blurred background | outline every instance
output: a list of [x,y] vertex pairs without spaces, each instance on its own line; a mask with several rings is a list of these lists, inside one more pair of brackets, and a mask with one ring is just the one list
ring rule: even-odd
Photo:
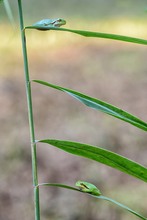
[[[117,106],[137,116],[147,122],[147,75],[147,68],[146,61],[147,53],[146,46],[102,39],[86,38],[70,33],[50,31],[46,32],[27,30],[28,55],[30,68],[30,79],[36,79],[45,80],[55,84],[70,88],[97,98]],[[11,26],[2,3],[0,5],[0,126],[0,138],[1,142],[0,153],[0,220],[7,220],[34,220],[32,179],[31,166],[31,153],[30,149],[26,99],[24,81],[24,75],[18,17],[17,1],[10,1],[15,21],[15,28]],[[34,112],[36,140],[50,138],[72,140],[102,147],[120,154],[147,166],[146,156],[147,152],[147,137],[145,132],[124,122],[87,107],[63,93],[32,82],[32,88]],[[116,0],[96,0],[90,1],[86,0],[54,1],[25,0],[23,4],[25,25],[29,25],[41,19],[61,17],[67,21],[66,27],[71,28],[128,35],[147,39],[147,0],[126,0],[122,1]],[[47,145],[39,144],[37,149],[39,182],[56,182],[74,185],[77,180],[83,180],[96,184],[103,194],[114,199],[147,216],[147,190],[144,182],[122,173],[99,163],[71,155]],[[120,220],[138,219],[136,217],[106,202],[95,200],[85,194],[81,194],[63,189],[53,187],[40,189],[41,211],[41,220]]]

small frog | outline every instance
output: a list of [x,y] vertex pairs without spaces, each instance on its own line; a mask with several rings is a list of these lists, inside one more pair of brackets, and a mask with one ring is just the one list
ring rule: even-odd
[[83,181],[77,181],[75,185],[78,187],[79,187],[79,188],[82,192],[89,193],[93,195],[99,196],[100,194],[101,196],[101,193],[98,188],[94,185],[90,183]]
[[66,21],[64,19],[58,18],[56,19],[44,19],[35,23],[34,25],[33,23],[33,26],[46,27],[59,27],[66,24]]

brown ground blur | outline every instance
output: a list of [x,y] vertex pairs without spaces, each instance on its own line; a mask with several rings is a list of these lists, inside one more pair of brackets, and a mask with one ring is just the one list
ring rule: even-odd
[[[147,69],[146,60],[147,54],[145,46],[116,42],[108,40],[104,40],[84,39],[78,36],[73,36],[65,33],[51,34],[51,39],[49,33],[42,33],[35,31],[28,34],[28,50],[31,78],[44,80],[85,93],[89,95],[103,100],[124,109],[146,121],[147,121]],[[20,40],[17,33],[11,35],[11,31],[9,36],[1,35],[0,60],[0,138],[1,142],[0,155],[0,220],[32,220],[34,216],[33,209],[33,202],[31,168],[31,156],[29,140],[29,133],[23,71]],[[92,144],[111,150],[130,158],[146,166],[147,162],[146,158],[147,152],[147,137],[145,132],[136,128],[129,124],[89,108],[61,92],[33,83],[32,88],[33,97],[36,139],[54,138],[59,139],[65,139]],[[58,182],[73,185],[79,179],[91,182],[98,186],[104,195],[117,200],[127,205],[131,208],[147,216],[147,191],[143,182],[108,167],[86,159],[73,156],[52,147],[40,144],[38,147],[38,160],[39,182]],[[105,220],[123,220],[136,219],[138,218],[106,202],[96,201],[87,196],[57,188],[42,188],[40,191],[42,220]]]

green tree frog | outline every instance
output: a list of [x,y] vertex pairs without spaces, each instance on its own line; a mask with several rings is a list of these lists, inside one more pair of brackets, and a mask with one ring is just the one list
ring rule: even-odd
[[82,192],[89,193],[93,195],[99,196],[100,194],[101,196],[101,193],[98,188],[94,185],[90,183],[83,181],[77,181],[75,185],[78,187],[79,187],[79,188]]
[[33,26],[46,27],[59,27],[66,24],[66,21],[64,19],[58,18],[56,19],[44,19],[35,23],[34,25],[33,23]]

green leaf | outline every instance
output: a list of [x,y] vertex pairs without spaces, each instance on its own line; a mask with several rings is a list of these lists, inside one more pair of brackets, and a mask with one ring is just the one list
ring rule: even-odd
[[101,196],[96,196],[89,193],[84,192],[74,187],[69,186],[64,184],[52,183],[41,183],[43,184],[38,184],[38,186],[50,186],[59,187],[71,190],[78,191],[82,193],[85,193],[98,199],[100,199],[108,201],[115,204],[116,205],[130,212],[135,215],[144,220],[147,220],[147,218],[144,217],[135,211],[134,211],[128,207],[110,198],[100,195]]
[[10,21],[12,26],[15,27],[15,23],[14,18],[10,4],[8,0],[3,0],[5,9],[8,17]]
[[46,143],[52,145],[69,153],[79,156],[85,157],[109,166],[128,174],[138,178],[146,182],[147,182],[147,168],[135,162],[117,154],[107,150],[97,147],[80,143],[67,141],[63,140],[56,140],[48,139],[46,140],[40,140],[35,142],[37,142]]
[[90,97],[86,95],[73,90],[72,90],[62,87],[48,83],[43,81],[37,80],[33,80],[33,81],[58,90],[65,92],[76,99],[89,107],[93,108],[100,111],[113,116],[129,123],[145,131],[147,131],[147,123],[146,123],[138,118],[127,112],[114,106],[102,101],[95,98]]
[[81,192],[80,189],[78,189],[74,187],[69,186],[64,184],[54,183],[40,183],[42,184],[38,184],[38,186],[52,186],[59,187],[72,190]]
[[[147,220],[147,218],[145,218],[145,217],[141,215],[137,212],[122,204],[110,198],[103,196],[93,196],[95,197],[99,199],[102,199],[110,202],[113,203],[118,206],[126,210],[135,215],[144,220]],[[90,195],[92,196],[94,195]]]
[[33,26],[28,26],[24,28],[27,29],[35,29],[45,31],[50,30],[63,31],[70,32],[81,35],[85,37],[91,37],[100,38],[104,38],[109,39],[122,41],[134,43],[140,44],[147,45],[147,40],[138,38],[131,37],[127,36],[112,34],[98,32],[94,32],[81,30],[76,30],[64,28],[56,27],[50,27],[39,25],[31,25]]

